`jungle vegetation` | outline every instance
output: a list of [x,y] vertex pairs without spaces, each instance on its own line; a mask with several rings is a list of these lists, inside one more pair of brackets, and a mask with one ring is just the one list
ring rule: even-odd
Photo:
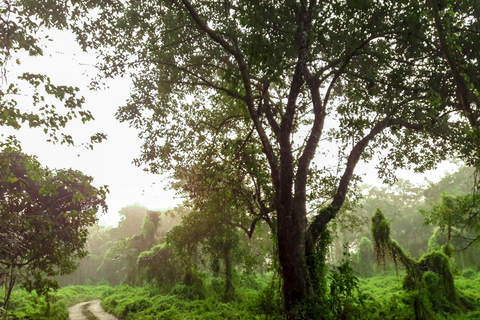
[[[72,274],[48,278],[59,283],[60,289],[47,295],[41,290],[26,291],[20,286],[12,292],[9,315],[13,319],[68,319],[67,307],[78,302],[101,298],[104,309],[122,319],[285,319],[285,312],[282,302],[281,283],[275,238],[267,224],[261,222],[251,237],[235,224],[218,225],[187,204],[170,210],[152,211],[138,204],[125,207],[120,211],[122,219],[117,227],[90,226],[85,251],[90,251]],[[471,189],[475,180],[475,169],[463,167],[436,183],[427,182],[423,185],[416,185],[406,180],[400,180],[390,187],[376,187],[362,185],[361,197],[352,209],[343,211],[336,224],[329,229],[331,240],[328,245],[324,270],[326,294],[326,305],[309,305],[311,312],[300,315],[298,319],[476,319],[480,313],[480,247],[474,237],[478,237],[480,204],[470,204],[468,211],[460,211],[454,202],[444,203],[447,196],[461,203],[472,196]],[[469,219],[468,228],[459,223],[449,229],[450,216],[438,213],[440,207],[458,212],[455,216]]]
[[[380,1],[370,0],[209,1],[51,1],[3,0],[0,15],[4,27],[1,32],[2,72],[6,71],[20,51],[39,56],[43,53],[36,32],[41,28],[71,29],[83,50],[96,50],[100,79],[130,74],[133,84],[129,101],[118,109],[117,119],[137,129],[144,144],[135,163],[151,172],[168,174],[173,180],[172,187],[187,198],[183,206],[165,213],[147,209],[140,224],[121,223],[115,230],[92,230],[90,241],[100,240],[96,270],[110,270],[100,280],[137,286],[151,285],[158,291],[197,301],[207,299],[216,285],[223,304],[241,303],[250,300],[237,291],[239,274],[250,276],[270,272],[270,277],[255,308],[263,305],[265,317],[276,316],[291,319],[368,319],[371,309],[383,310],[384,318],[396,313],[365,303],[356,273],[365,276],[379,270],[365,262],[373,251],[379,266],[389,269],[388,257],[405,272],[400,308],[410,309],[409,318],[425,319],[475,312],[475,299],[456,292],[454,280],[458,258],[471,268],[467,252],[475,250],[478,237],[478,181],[473,173],[468,191],[457,193],[445,187],[423,187],[424,195],[404,180],[397,181],[396,170],[408,168],[421,173],[448,159],[457,158],[477,170],[480,164],[480,149],[479,12],[477,0]],[[76,88],[52,85],[47,75],[26,74],[15,79],[31,87],[33,111],[22,111],[14,97],[23,89],[15,82],[3,86],[0,96],[0,124],[16,128],[25,125],[42,128],[51,141],[74,144],[74,138],[61,131],[76,116],[87,122],[92,118],[76,94]],[[400,183],[396,193],[373,188],[362,195],[361,177],[354,173],[359,162],[375,162],[378,174],[387,184]],[[372,237],[352,238],[350,246],[336,240],[368,222],[373,214]],[[359,216],[359,203],[390,201],[391,211],[378,207]],[[157,306],[146,299],[119,315],[125,317]],[[72,257],[84,255],[85,231],[94,219],[80,225],[82,238]],[[4,203],[21,201],[24,193],[3,196]],[[397,213],[405,210],[414,216],[420,208],[422,215],[410,220]],[[10,137],[1,143],[7,152],[17,141]],[[58,189],[39,187],[39,199]],[[102,141],[106,135],[95,134],[86,145]],[[72,212],[83,217],[80,210],[63,209],[56,217]],[[404,223],[402,232],[389,225],[399,220]],[[67,204],[77,204],[85,196],[69,198]],[[56,274],[35,267],[41,276]],[[65,106],[66,113],[57,113],[58,102]],[[6,173],[2,178],[7,184],[15,181]],[[11,251],[4,249],[0,258],[4,261]],[[403,245],[399,239],[404,234],[411,234]],[[178,221],[166,227],[167,216]],[[57,102],[44,104],[46,95]],[[12,212],[7,209],[2,212],[9,220]],[[368,192],[379,193],[379,198],[369,197]],[[436,198],[438,189],[445,193]]]

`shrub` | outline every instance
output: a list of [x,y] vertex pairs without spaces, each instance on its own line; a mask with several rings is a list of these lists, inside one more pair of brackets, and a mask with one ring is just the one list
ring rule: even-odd
[[373,268],[374,260],[373,245],[371,241],[366,237],[362,237],[358,246],[358,250],[355,256],[355,262],[353,266],[356,272],[358,272],[360,276],[369,277],[373,275]]
[[259,290],[262,288],[262,284],[259,282],[257,277],[251,274],[246,274],[241,276],[241,286],[258,291]]
[[147,309],[152,306],[151,302],[144,298],[140,298],[131,302],[126,303],[121,313],[122,316],[126,316],[131,314],[135,314]]
[[280,317],[283,313],[283,303],[281,295],[280,282],[278,278],[274,277],[266,287],[259,293],[258,298],[258,307],[259,311],[260,311],[266,315],[271,316],[276,316]]
[[469,268],[464,270],[463,270],[461,274],[462,277],[467,278],[472,278],[476,276],[476,272],[473,269]]
[[196,286],[195,285],[191,286],[184,285],[180,284],[176,284],[172,289],[170,293],[171,294],[180,296],[182,298],[192,300],[201,299],[205,299],[206,295],[204,287]]
[[225,282],[223,279],[215,277],[214,277],[210,279],[210,286],[214,293],[218,295],[222,295],[225,289]]

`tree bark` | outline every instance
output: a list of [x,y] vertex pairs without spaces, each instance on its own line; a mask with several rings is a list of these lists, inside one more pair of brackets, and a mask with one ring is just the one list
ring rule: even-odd
[[235,293],[235,289],[233,285],[232,278],[233,278],[232,269],[231,253],[231,249],[230,245],[227,244],[227,246],[224,251],[225,274],[225,287],[224,300],[227,302],[233,300]]
[[307,297],[308,290],[306,285],[305,254],[304,242],[305,228],[304,220],[300,212],[291,207],[286,208],[282,208],[278,210],[278,231],[277,235],[278,241],[278,251],[283,283],[282,284],[285,308],[288,319],[295,319],[294,313],[296,306]]

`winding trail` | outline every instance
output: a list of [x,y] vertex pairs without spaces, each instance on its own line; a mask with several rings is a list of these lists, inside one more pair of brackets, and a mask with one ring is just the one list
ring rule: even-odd
[[114,316],[107,313],[103,310],[100,304],[102,300],[98,299],[98,300],[87,301],[75,305],[69,308],[69,320],[118,320]]

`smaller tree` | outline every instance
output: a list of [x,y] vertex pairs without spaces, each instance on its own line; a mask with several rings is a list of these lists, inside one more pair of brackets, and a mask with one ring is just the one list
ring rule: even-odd
[[[140,233],[128,238],[122,238],[113,242],[111,246],[107,251],[103,263],[99,269],[103,272],[108,272],[111,274],[108,277],[116,283],[123,281],[131,285],[138,284],[140,280],[137,261],[141,253],[150,250],[157,243],[156,238],[157,230],[160,224],[160,212],[148,210],[144,217]],[[112,270],[115,274],[112,278]]]
[[169,248],[164,244],[154,246],[150,251],[142,252],[138,258],[138,266],[145,271],[145,274],[148,281],[155,283],[158,287],[169,289],[178,281],[181,275],[179,262],[170,248]]
[[[167,242],[171,247],[179,258],[185,269],[184,283],[191,287],[194,283],[194,271],[192,274],[192,269],[199,265],[202,259],[201,253],[206,254],[210,258],[211,264],[211,269],[216,277],[221,272],[225,277],[225,285],[223,299],[226,301],[232,300],[235,295],[235,289],[233,284],[234,276],[234,268],[241,260],[245,258],[246,253],[240,249],[240,243],[239,230],[234,226],[229,225],[224,219],[225,212],[213,211],[201,211],[197,209],[193,209],[183,220],[181,224],[173,228],[167,235]],[[223,270],[222,267],[221,262],[223,262]]]
[[144,242],[144,246],[143,251],[148,250],[153,247],[156,242],[156,237],[157,230],[160,224],[160,212],[154,211],[148,211],[143,221],[142,226],[142,234]]
[[[358,215],[367,217],[378,208],[382,210],[387,220],[390,221],[391,235],[399,244],[409,252],[412,257],[418,258],[426,252],[428,241],[433,228],[423,225],[424,218],[418,209],[425,207],[423,191],[422,187],[413,183],[408,180],[400,179],[393,184],[394,185],[378,187],[365,186],[363,190],[365,195],[361,202],[361,206],[355,210]],[[366,234],[361,235],[366,237]]]
[[103,279],[103,281],[107,279],[107,273],[111,273],[111,269],[106,272],[100,272],[99,268],[103,262],[105,253],[109,249],[110,233],[111,227],[99,225],[96,225],[88,229],[88,236],[85,247],[88,252],[88,256],[79,261],[79,266],[73,273],[66,275],[55,277],[60,286],[75,285],[80,285],[91,282],[92,283],[96,283]]
[[91,185],[92,178],[74,170],[51,170],[42,167],[35,158],[12,149],[7,149],[0,153],[0,234],[0,282],[6,287],[3,302],[7,308],[11,292],[16,282],[20,282],[28,291],[34,290],[41,294],[48,294],[49,290],[58,286],[56,282],[45,277],[72,273],[78,266],[75,260],[85,257],[87,253],[84,247],[87,238],[88,228],[96,222],[96,213],[100,207],[106,208],[105,202],[106,190],[104,186],[98,189]]
[[373,249],[373,245],[371,241],[366,237],[362,237],[358,246],[358,250],[356,254],[356,259],[354,265],[354,269],[362,276],[367,277],[373,275],[373,264],[374,260]]
[[434,249],[446,245],[453,249],[448,253],[455,259],[456,267],[465,268],[478,264],[479,258],[480,218],[480,205],[478,196],[474,193],[454,195],[444,193],[440,195],[440,201],[434,204],[433,208],[428,211],[421,211],[424,215],[426,224],[438,225],[429,242],[429,248]]
[[438,225],[441,231],[447,235],[446,244],[452,244],[453,238],[462,239],[465,247],[457,249],[464,249],[469,246],[480,238],[480,200],[476,194],[468,194],[454,196],[444,193],[440,197],[440,202],[436,203],[430,211],[420,210],[425,217],[425,223]]

